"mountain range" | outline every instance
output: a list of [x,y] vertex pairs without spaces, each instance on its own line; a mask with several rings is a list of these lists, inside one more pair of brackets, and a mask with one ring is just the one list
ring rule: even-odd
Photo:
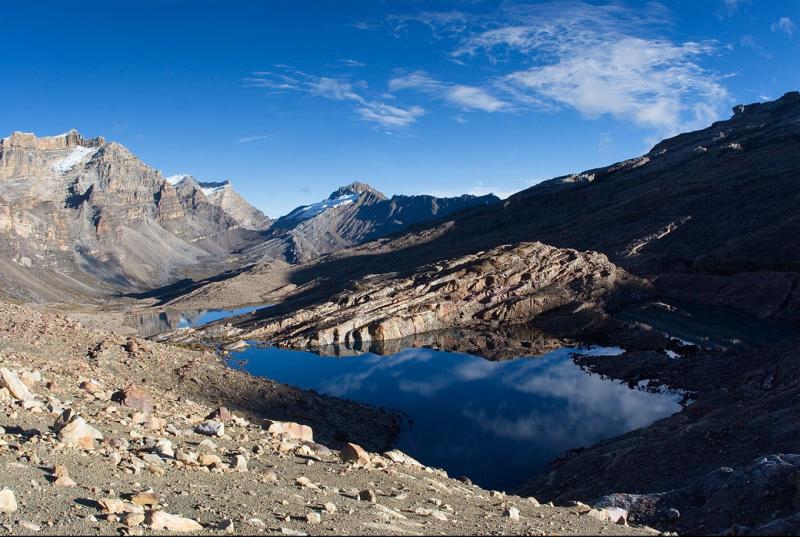
[[427,196],[396,196],[390,199],[362,182],[343,187],[322,202],[299,208],[273,222],[236,192],[229,181],[202,182],[187,174],[166,177],[140,160],[123,146],[100,137],[87,139],[75,131],[45,138],[17,131],[0,142],[0,294],[27,301],[58,302],[95,300],[148,290],[189,278],[201,278],[246,266],[256,261],[279,259],[294,262],[308,260],[460,209],[499,201],[495,196],[446,198]]

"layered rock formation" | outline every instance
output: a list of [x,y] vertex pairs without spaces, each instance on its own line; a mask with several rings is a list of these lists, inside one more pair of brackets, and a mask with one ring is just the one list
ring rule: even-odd
[[283,258],[290,262],[302,262],[367,241],[401,231],[414,224],[448,215],[467,208],[491,205],[500,200],[494,195],[478,196],[465,195],[452,198],[439,198],[426,195],[406,196],[398,195],[388,198],[367,184],[357,182],[339,188],[325,200],[311,205],[299,207],[276,221],[270,230],[267,241],[258,247],[258,251],[270,258]]
[[318,347],[337,344],[349,345],[397,339],[440,330],[458,328],[484,329],[527,322],[548,311],[569,305],[576,309],[605,306],[611,303],[648,293],[647,284],[613,265],[603,254],[555,248],[541,243],[524,243],[513,246],[503,246],[422,268],[409,274],[368,277],[357,281],[348,289],[320,303],[276,317],[273,309],[264,312],[272,318],[252,324],[244,337],[255,339],[270,339],[284,345]]
[[200,271],[220,271],[229,252],[242,247],[252,238],[252,232],[242,229],[239,223],[225,211],[207,199],[190,198],[165,181],[159,172],[147,166],[121,145],[98,138],[87,140],[74,131],[59,136],[39,138],[32,134],[16,133],[0,141],[0,273],[0,293],[27,300],[68,301],[157,286]]

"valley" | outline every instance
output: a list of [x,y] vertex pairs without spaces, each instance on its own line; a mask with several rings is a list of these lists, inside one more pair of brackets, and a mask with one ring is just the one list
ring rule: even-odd
[[[115,142],[68,133],[48,138],[16,132],[0,142],[0,366],[0,460],[9,470],[0,485],[14,490],[14,508],[28,518],[7,530],[19,534],[34,526],[44,533],[173,530],[153,518],[168,509],[191,520],[182,523],[196,531],[311,533],[599,533],[778,533],[797,530],[798,460],[800,277],[800,93],[791,92],[773,101],[736,106],[730,119],[661,141],[642,157],[540,183],[502,200],[493,195],[388,197],[361,181],[336,189],[328,198],[272,219],[250,204],[226,181],[201,181],[190,175],[164,176]],[[72,442],[63,432],[78,416],[93,427]],[[68,467],[73,484],[59,488],[58,467]],[[159,498],[142,504],[127,500],[150,490]]]

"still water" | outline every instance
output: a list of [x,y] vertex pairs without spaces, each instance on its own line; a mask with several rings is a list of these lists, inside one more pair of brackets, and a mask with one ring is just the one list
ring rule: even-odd
[[397,447],[429,466],[444,468],[453,477],[465,475],[481,486],[510,491],[546,468],[547,463],[570,449],[580,447],[642,427],[679,411],[680,395],[633,390],[624,385],[583,371],[572,362],[571,355],[575,353],[606,355],[621,352],[614,348],[563,348],[535,357],[521,357],[509,361],[495,362],[467,354],[411,347],[386,357],[368,353],[344,358],[326,357],[307,352],[265,347],[251,347],[232,355],[230,365],[285,383],[331,395],[403,411],[412,420],[398,438]]
[[267,306],[255,306],[226,310],[213,310],[165,311],[150,313],[139,313],[130,315],[126,323],[131,325],[141,337],[150,337],[172,329],[180,328],[197,327],[218,320],[255,311]]

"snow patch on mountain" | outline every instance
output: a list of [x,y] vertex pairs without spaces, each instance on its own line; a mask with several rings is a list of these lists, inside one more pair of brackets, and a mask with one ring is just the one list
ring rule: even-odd
[[188,174],[175,174],[177,175],[172,175],[165,178],[166,181],[172,185],[175,186],[187,178],[190,177]]
[[300,207],[293,211],[292,217],[297,220],[306,220],[314,217],[330,209],[353,203],[357,200],[360,194],[354,193],[356,194],[343,195],[332,199],[328,199],[309,205]]
[[52,166],[53,171],[60,174],[66,173],[88,157],[96,152],[98,148],[90,148],[81,146],[77,146],[70,150],[69,154],[65,157],[54,162]]
[[230,186],[230,181],[224,181],[220,182],[197,182],[203,192],[207,197],[222,191],[226,188]]

